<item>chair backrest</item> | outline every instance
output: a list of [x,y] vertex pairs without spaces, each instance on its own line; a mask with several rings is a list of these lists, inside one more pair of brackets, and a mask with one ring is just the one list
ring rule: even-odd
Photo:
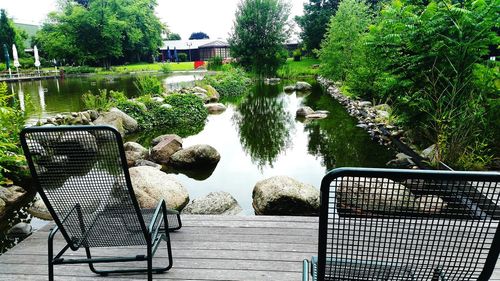
[[321,186],[321,203],[318,254],[318,280],[325,280],[478,280],[488,280],[494,268],[500,249],[499,219],[500,173],[424,171],[379,169],[342,168],[333,170],[324,177]]
[[[21,133],[21,141],[30,170],[38,191],[65,239],[74,251],[82,245],[90,247],[102,247],[115,245],[116,241],[121,241],[130,245],[141,245],[146,243],[147,231],[130,180],[121,136],[114,128],[106,126],[58,126],[56,127],[35,127],[25,128]],[[133,235],[120,231],[112,232],[113,223],[126,224],[128,230],[137,234]]]

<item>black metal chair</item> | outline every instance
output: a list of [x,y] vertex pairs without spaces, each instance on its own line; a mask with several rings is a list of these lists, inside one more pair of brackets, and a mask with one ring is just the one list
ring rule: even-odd
[[[107,126],[59,126],[57,127],[33,127],[24,129],[21,133],[21,141],[31,173],[40,195],[51,214],[56,224],[49,234],[48,243],[48,251],[49,281],[54,279],[54,265],[65,264],[87,263],[94,273],[104,275],[115,273],[147,272],[148,280],[152,280],[153,272],[160,273],[169,270],[172,265],[172,258],[169,231],[181,228],[180,214],[176,211],[168,210],[164,201],[159,202],[156,209],[140,209],[131,184],[121,136],[115,129]],[[91,254],[91,248],[100,247],[123,247],[125,246],[144,246],[144,252],[128,257],[124,256],[93,258]],[[148,266],[141,268],[129,268],[109,270],[97,270],[94,265],[100,263],[121,262],[133,262],[145,261]],[[168,254],[168,263],[166,267],[153,268],[152,259],[162,240],[166,241]],[[54,257],[53,246],[53,238],[59,230],[67,243]],[[63,254],[69,249],[75,251],[83,247],[87,258],[63,258]]]
[[348,168],[334,169],[324,177],[321,186],[321,207],[319,225],[318,256],[309,261],[304,259],[303,268],[303,280],[309,280],[311,274],[312,280],[425,280],[440,281],[489,280],[497,261],[500,249],[500,210],[499,206],[500,186],[500,172],[457,172]]

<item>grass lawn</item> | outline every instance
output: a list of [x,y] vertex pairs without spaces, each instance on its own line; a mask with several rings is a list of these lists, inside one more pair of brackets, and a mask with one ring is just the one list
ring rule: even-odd
[[[117,66],[112,66],[110,70],[106,70],[101,67],[84,67],[95,71],[89,73],[93,73],[101,75],[124,74],[134,72],[162,71],[162,67],[165,63],[138,63],[134,64],[125,65]],[[169,67],[171,71],[187,71],[194,70],[194,62],[181,62],[179,63],[166,63]],[[52,66],[51,68],[43,68],[43,70],[55,70]],[[62,67],[67,69],[69,67]]]
[[314,65],[318,65],[320,62],[318,59],[303,57],[301,61],[294,61],[293,58],[288,58],[286,62],[278,71],[278,76],[282,78],[291,78],[305,76],[313,76],[318,74],[318,68],[313,68]]

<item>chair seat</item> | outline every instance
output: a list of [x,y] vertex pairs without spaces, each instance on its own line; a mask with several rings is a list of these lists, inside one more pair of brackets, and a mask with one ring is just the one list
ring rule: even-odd
[[[376,280],[385,281],[390,280],[392,281],[415,280],[414,275],[410,267],[408,266],[377,261],[367,261],[347,259],[343,259],[327,258],[326,265],[326,269],[327,275],[325,276],[325,280],[338,281],[372,281]],[[311,260],[311,270],[312,280],[317,280],[317,271],[318,260],[315,255]]]
[[[96,218],[85,239],[86,240],[80,244],[87,247],[98,247],[129,246],[144,245],[146,244],[143,231],[140,228],[138,224],[128,222],[134,222],[137,216],[135,212],[124,212],[123,210],[115,209],[108,209],[105,211],[100,213]],[[169,230],[176,229],[180,226],[180,222],[178,218],[178,212],[173,210],[169,210],[167,218],[169,223]],[[149,224],[156,209],[141,209],[142,214],[145,222]],[[164,223],[161,221],[160,229],[164,230]],[[94,239],[94,237],[103,237],[107,237],[107,239]]]

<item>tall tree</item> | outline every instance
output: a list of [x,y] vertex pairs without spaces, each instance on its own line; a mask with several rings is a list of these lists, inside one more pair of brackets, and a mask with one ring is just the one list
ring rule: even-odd
[[243,0],[238,6],[236,13],[236,18],[231,36],[229,42],[232,56],[238,59],[239,63],[248,70],[252,71],[261,77],[274,75],[281,64],[285,62],[287,53],[284,47],[285,42],[290,33],[290,24],[288,20],[290,12],[290,5],[282,0]]
[[190,35],[189,40],[196,40],[205,39],[209,39],[209,37],[206,33],[202,32],[194,32]]
[[169,33],[167,37],[167,40],[181,40],[181,36],[177,33]]
[[[5,10],[1,8],[0,13],[0,46],[7,45],[9,52],[13,44],[16,44],[17,48],[20,52],[19,53],[20,57],[24,55],[24,41],[27,37],[26,32],[20,30],[15,27],[11,19],[9,19],[7,14]],[[3,53],[0,57],[0,61],[4,60]]]
[[304,4],[304,15],[295,17],[295,20],[302,30],[300,35],[308,51],[312,51],[320,48],[320,45],[325,35],[330,18],[334,15],[337,10],[338,6],[340,0],[309,0],[309,2]]
[[51,58],[62,59],[68,63],[100,65],[108,66],[113,63],[133,62],[144,60],[150,60],[157,55],[157,49],[162,44],[161,36],[164,26],[154,14],[154,9],[156,5],[156,0],[138,0],[134,1],[122,0],[91,0],[86,8],[80,4],[70,1],[64,3],[61,11],[49,14],[48,19],[36,37],[36,41],[41,45],[41,49]]

